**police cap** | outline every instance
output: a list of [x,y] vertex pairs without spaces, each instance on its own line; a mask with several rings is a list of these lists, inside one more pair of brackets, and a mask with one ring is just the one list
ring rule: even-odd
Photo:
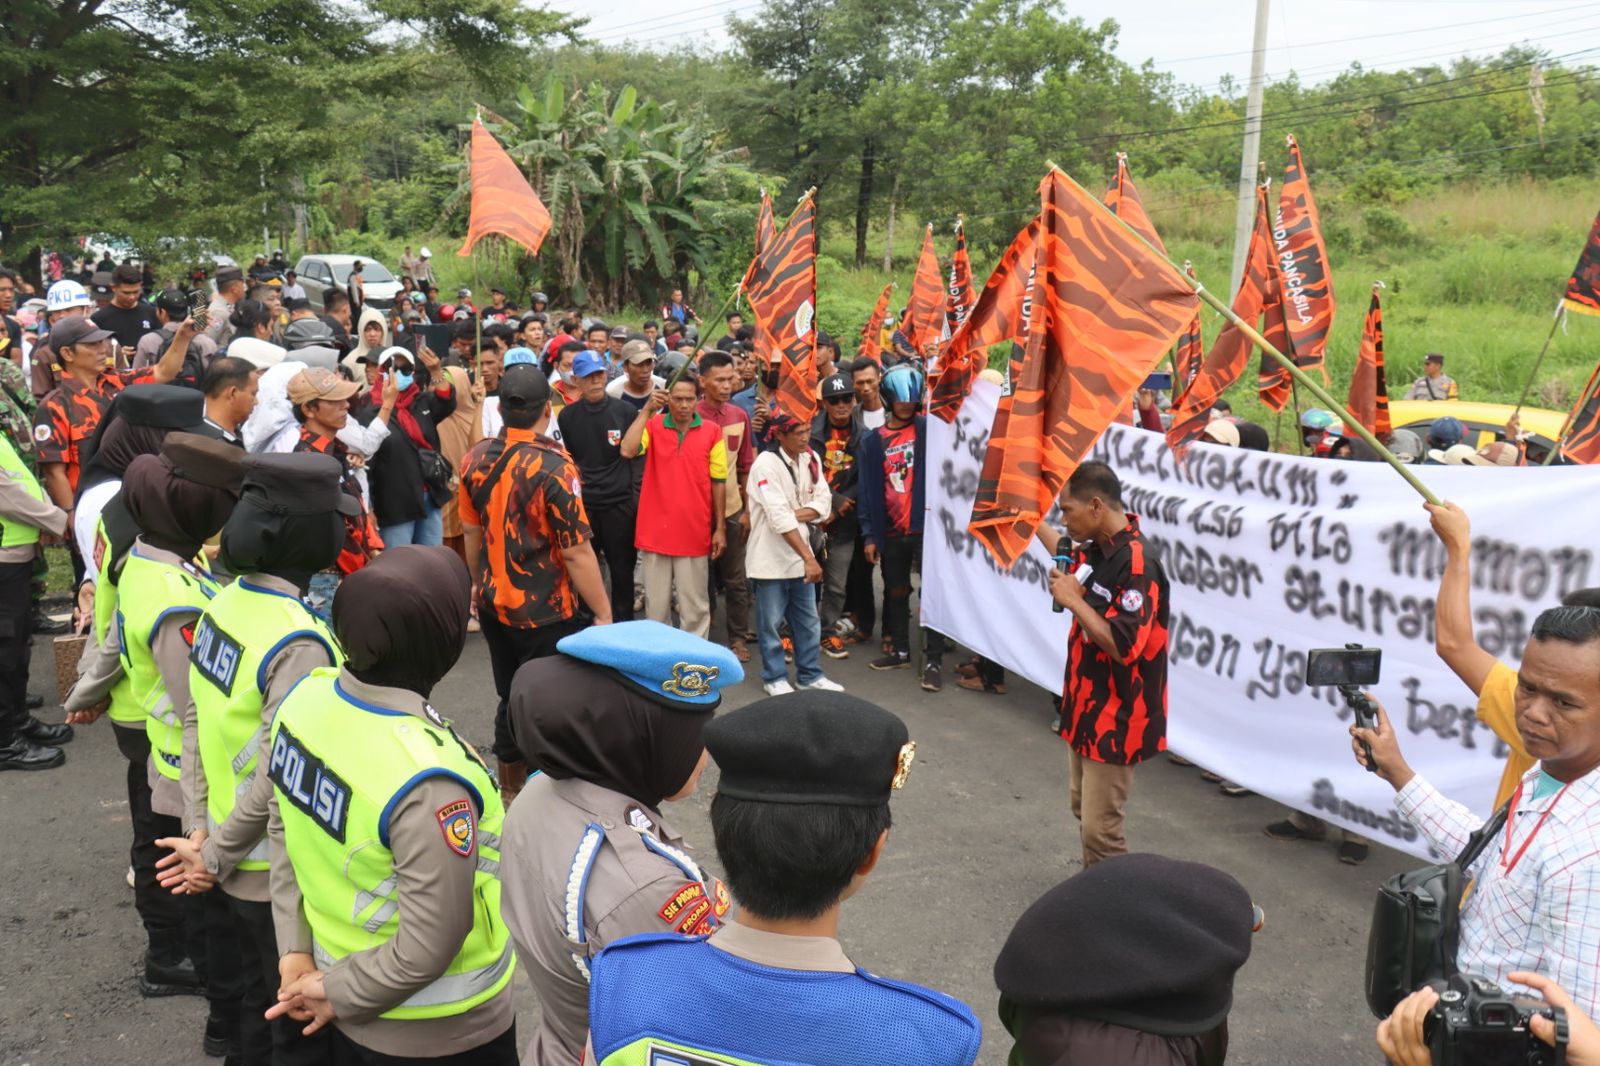
[[1231,1006],[1234,975],[1249,957],[1255,917],[1251,898],[1237,880],[1212,866],[1137,852],[1105,859],[1047,891],[1018,920],[994,963],[995,982],[1002,995],[1002,1017],[1007,1013],[1005,1000],[1166,1036],[1194,1035],[1210,1031],[1224,1020]]
[[704,743],[720,769],[719,793],[735,798],[761,802],[847,806],[877,806],[888,802],[892,791],[904,785],[915,749],[904,722],[896,715],[867,701],[837,692],[803,690],[793,694],[765,699],[734,711],[707,725]]
[[314,452],[247,455],[243,460],[243,487],[241,496],[265,511],[283,515],[314,515],[335,512],[352,517],[361,515],[361,504],[357,499],[344,491],[342,485],[343,466],[334,456]]
[[204,417],[204,394],[195,389],[165,384],[134,384],[124,389],[115,399],[116,414],[128,423],[157,428],[181,429],[198,425]]
[[160,454],[176,477],[210,487],[227,490],[237,495],[240,490],[243,468],[242,461],[244,453],[234,444],[188,432],[175,432],[165,437]]
[[[559,640],[556,650],[570,657],[612,669],[626,682],[658,702],[682,709],[713,711],[721,701],[720,689],[741,683],[745,674],[737,658],[727,648],[656,621],[638,620],[603,626],[593,626]],[[504,400],[504,377],[500,391]]]

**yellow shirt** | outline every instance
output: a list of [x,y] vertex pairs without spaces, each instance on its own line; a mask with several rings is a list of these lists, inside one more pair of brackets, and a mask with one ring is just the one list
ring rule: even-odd
[[1514,699],[1518,682],[1518,671],[1497,660],[1484,682],[1477,707],[1477,718],[1512,748],[1507,757],[1495,800],[1495,808],[1504,804],[1515,790],[1522,777],[1538,761],[1527,754],[1515,723]]

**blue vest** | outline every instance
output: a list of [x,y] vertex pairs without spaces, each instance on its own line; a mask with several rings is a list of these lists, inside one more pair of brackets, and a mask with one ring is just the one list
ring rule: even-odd
[[695,1052],[741,1063],[822,1066],[972,1066],[981,1042],[981,1025],[967,1005],[934,990],[881,978],[858,969],[853,974],[771,968],[711,947],[706,938],[685,938],[669,934],[643,934],[616,941],[595,957],[590,995],[590,1034],[598,1065],[695,1062]]

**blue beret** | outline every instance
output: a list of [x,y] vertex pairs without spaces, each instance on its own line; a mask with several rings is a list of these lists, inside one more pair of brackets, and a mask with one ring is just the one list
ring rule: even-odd
[[561,639],[556,646],[560,653],[613,670],[648,694],[661,702],[710,709],[719,705],[721,688],[742,682],[744,674],[741,664],[729,649],[653,620],[640,620],[590,627]]

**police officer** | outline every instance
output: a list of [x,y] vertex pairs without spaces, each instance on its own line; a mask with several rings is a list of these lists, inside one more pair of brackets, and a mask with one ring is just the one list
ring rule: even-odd
[[66,528],[67,514],[48,499],[40,482],[6,435],[0,432],[0,769],[39,770],[61,765],[65,756],[58,745],[73,738],[70,725],[46,725],[32,716],[27,709],[27,686],[31,647],[32,599],[30,587],[41,529],[58,535]]
[[200,847],[181,837],[156,841],[176,853],[161,860],[163,886],[205,891],[219,879],[240,951],[244,982],[239,1031],[244,1064],[318,1061],[326,1052],[324,1038],[304,1038],[292,1020],[282,1018],[270,1031],[264,1015],[278,991],[278,951],[273,930],[266,835],[272,784],[264,769],[272,720],[283,697],[315,668],[339,665],[343,659],[331,630],[301,600],[312,575],[333,563],[345,538],[343,514],[359,513],[359,502],[341,490],[342,466],[331,455],[302,453],[246,456],[241,497],[221,533],[221,558],[239,578],[216,593],[199,620],[189,658],[190,691],[194,706],[208,836]]
[[726,889],[691,858],[680,834],[661,814],[662,801],[683,799],[695,790],[706,759],[701,733],[720,702],[720,690],[743,680],[743,669],[729,649],[660,623],[641,620],[591,628],[561,639],[554,656],[529,661],[514,676],[508,708],[511,735],[537,771],[506,817],[502,911],[539,1002],[542,1018],[524,1063],[569,1065],[579,1061],[588,1027],[589,964],[597,952],[618,938],[646,932],[701,934],[717,927],[730,906]]
[[994,964],[1001,1022],[1016,1042],[1008,1061],[1019,1066],[1072,1066],[1113,1063],[1222,1064],[1226,1059],[1234,977],[1250,955],[1253,928],[1261,921],[1245,889],[1232,877],[1214,867],[1147,854],[1114,856],[1055,886],[1029,907],[1013,927]]
[[[117,579],[116,627],[129,698],[145,711],[150,751],[151,806],[158,838],[187,836],[198,845],[206,835],[204,779],[199,772],[196,731],[189,681],[189,656],[199,617],[219,588],[214,576],[198,563],[204,542],[218,533],[235,505],[241,479],[240,451],[223,442],[188,433],[173,433],[163,445],[162,456],[140,455],[124,471],[121,496],[140,532]],[[221,898],[195,897],[187,901],[183,916],[185,941],[210,1005],[204,1047],[214,1057],[232,1053],[237,1047],[238,1015],[243,988],[237,945]]]
[[1457,400],[1459,393],[1458,386],[1454,379],[1443,372],[1445,359],[1442,353],[1433,352],[1426,355],[1424,363],[1425,373],[1414,381],[1405,398],[1412,401],[1434,401]]
[[874,976],[854,966],[836,939],[842,904],[869,877],[884,852],[890,823],[889,798],[909,775],[913,750],[903,721],[886,710],[846,694],[809,690],[759,701],[706,725],[705,741],[722,774],[710,813],[717,851],[740,911],[707,939],[643,934],[611,945],[594,960],[590,1011],[592,1061],[606,1066],[652,1062],[650,1048],[673,1049],[673,1059],[758,1062],[839,1061],[967,1066],[977,1057],[981,1027],[969,1007],[935,991]]
[[346,657],[342,669],[316,669],[282,701],[274,721],[268,770],[274,785],[269,826],[274,915],[280,958],[280,1001],[267,1013],[298,1019],[309,1034],[330,1026],[337,1063],[442,1062],[511,1066],[517,1059],[511,981],[515,958],[500,914],[499,849],[503,810],[495,782],[482,760],[428,701],[429,692],[457,661],[465,641],[471,585],[465,565],[447,547],[400,546],[345,579],[334,598],[333,625]]

